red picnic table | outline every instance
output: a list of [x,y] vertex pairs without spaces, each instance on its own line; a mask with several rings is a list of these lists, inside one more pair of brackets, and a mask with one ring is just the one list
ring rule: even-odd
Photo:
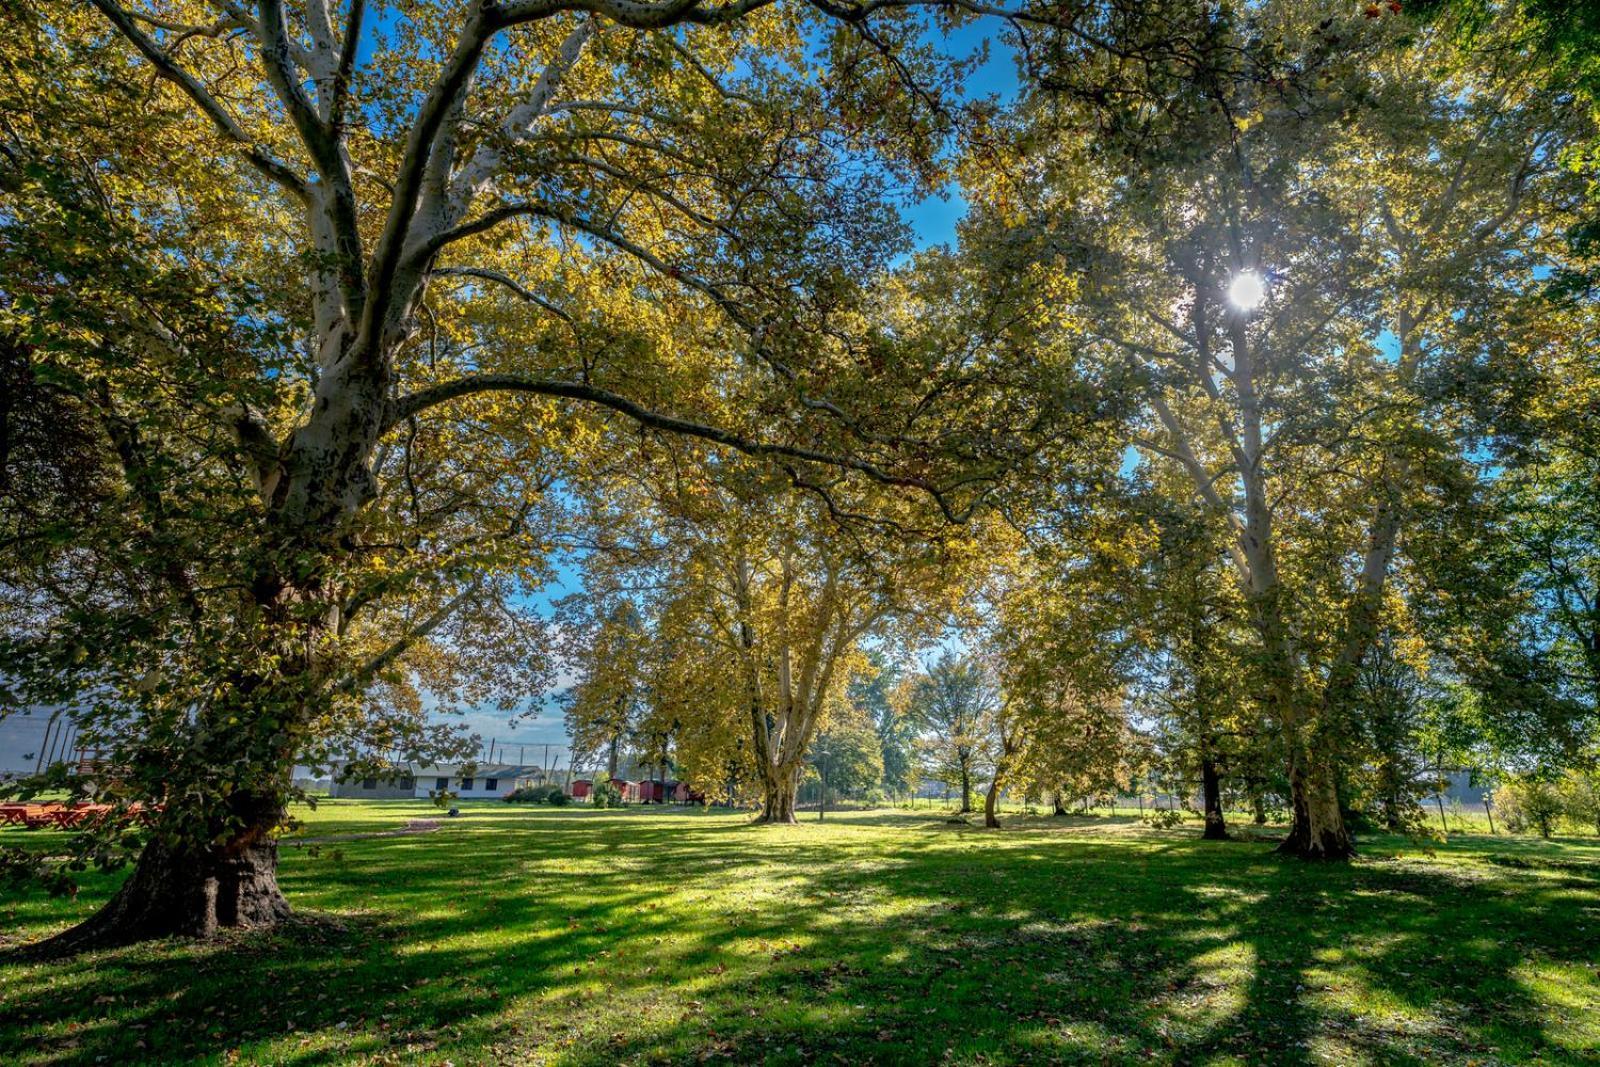
[[[41,804],[12,804],[0,805],[0,825],[17,825],[32,829],[54,826],[61,829],[73,829],[90,820],[104,819],[117,809],[112,805],[89,803],[64,804],[52,802]],[[124,811],[124,821],[138,821],[146,826],[152,821],[154,810],[139,804],[134,804]]]
[[60,829],[73,829],[92,819],[101,817],[113,810],[112,805],[98,804],[75,804],[56,808],[48,814]]
[[21,825],[29,829],[37,829],[56,823],[56,814],[62,805],[52,803],[50,804],[23,804],[6,806],[5,821],[10,824]]

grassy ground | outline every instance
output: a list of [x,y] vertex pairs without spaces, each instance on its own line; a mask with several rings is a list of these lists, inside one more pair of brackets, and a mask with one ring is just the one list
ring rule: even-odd
[[[1600,1063],[1600,841],[1471,837],[1431,851],[1394,839],[1370,839],[1352,866],[1312,867],[1274,857],[1264,842],[1204,843],[1189,830],[1147,831],[1129,819],[1017,817],[1000,834],[951,825],[929,811],[852,813],[794,827],[752,827],[738,813],[525,809],[483,802],[433,834],[286,842],[281,882],[299,908],[343,921],[209,945],[162,943],[45,965],[0,963],[0,1063],[815,1063]],[[113,888],[103,877],[72,903],[30,894],[0,896],[0,938],[33,939],[82,916]],[[434,813],[425,803],[325,801],[302,832],[316,838],[389,829]],[[49,846],[46,834],[1,831],[0,840]]]

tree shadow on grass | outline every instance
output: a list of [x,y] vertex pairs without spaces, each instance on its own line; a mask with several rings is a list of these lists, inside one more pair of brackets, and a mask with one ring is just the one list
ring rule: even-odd
[[[987,874],[1015,889],[1010,864],[1050,862],[1041,856],[981,857],[954,868],[906,866],[896,876],[919,886],[937,885],[955,926],[933,913],[924,924],[891,932],[900,951],[891,963],[862,957],[859,947],[883,944],[887,932],[874,924],[834,924],[836,947],[822,966],[823,985],[808,988],[803,972],[774,967],[744,988],[745,995],[774,1006],[806,997],[809,1008],[792,1026],[775,1027],[770,1013],[748,1026],[736,1020],[687,1021],[590,1051],[574,1063],[713,1052],[731,1062],[807,1062],[846,1049],[881,1062],[925,1062],[951,1053],[964,1062],[980,1058],[1196,1062],[1241,1058],[1250,1062],[1465,1062],[1473,1057],[1583,1062],[1594,1050],[1551,1043],[1543,1025],[1550,1006],[1535,1001],[1515,972],[1529,953],[1582,962],[1593,959],[1594,937],[1575,945],[1569,933],[1587,905],[1569,886],[1540,887],[1510,898],[1503,886],[1384,866],[1318,869],[1257,853],[1235,871],[1206,870],[1204,879],[1162,877],[1142,864],[1123,864],[1141,885],[1116,876],[1081,882],[1066,874],[1044,882],[1047,893],[982,893]],[[1463,922],[1519,935],[1515,941],[1467,936]],[[1120,857],[1079,855],[1075,862],[1102,871]],[[1353,1002],[1337,994],[1357,981],[1367,988]],[[1531,908],[1542,917],[1536,929],[1526,925]],[[1218,980],[1233,969],[1243,981]]]
[[1367,860],[1350,867],[1313,867],[1274,857],[1259,845],[1222,845],[1151,831],[1119,837],[1073,831],[893,833],[861,816],[824,838],[793,827],[751,827],[736,819],[607,819],[551,813],[538,818],[467,821],[432,836],[351,842],[341,858],[287,855],[283,883],[302,906],[354,912],[344,933],[314,927],[211,944],[147,945],[1,975],[0,1060],[48,1063],[198,1060],[239,1048],[241,1062],[321,1063],[516,1059],[534,1050],[556,1062],[961,1062],[1311,1062],[1314,1054],[1347,1062],[1463,1062],[1472,1057],[1578,1062],[1585,1051],[1545,1027],[1552,1007],[1533,996],[1522,970],[1531,958],[1553,965],[1594,961],[1600,942],[1592,909],[1599,882],[1578,873]]

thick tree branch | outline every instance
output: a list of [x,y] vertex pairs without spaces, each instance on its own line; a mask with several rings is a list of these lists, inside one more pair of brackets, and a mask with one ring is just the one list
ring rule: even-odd
[[472,375],[419,390],[392,401],[383,424],[386,432],[413,415],[448,401],[485,392],[517,392],[582,401],[615,411],[649,428],[705,440],[754,457],[786,458],[854,471],[882,485],[916,489],[930,496],[948,521],[959,524],[970,517],[971,509],[955,511],[946,498],[948,489],[918,477],[896,474],[859,457],[834,455],[814,449],[755,440],[724,429],[657,412],[619,394],[590,385],[509,373]]
[[853,436],[865,443],[882,446],[905,443],[903,439],[886,437],[869,431],[862,423],[830,400],[812,395],[802,387],[798,373],[772,352],[765,340],[763,327],[751,319],[737,301],[719,286],[662,259],[659,255],[609,226],[598,223],[562,205],[534,202],[503,204],[470,221],[442,233],[412,253],[419,262],[429,259],[445,246],[490,230],[511,219],[522,217],[542,218],[575,229],[639,260],[654,271],[710,298],[751,340],[750,355],[771,369],[794,391],[799,404],[810,410],[824,413],[841,423]]
[[501,124],[497,137],[486,140],[450,182],[447,222],[453,224],[463,217],[471,200],[503,167],[507,147],[526,137],[537,120],[546,114],[564,79],[576,63],[595,31],[595,23],[586,18],[570,31],[524,100],[511,110]]
[[[1205,502],[1223,515],[1238,539],[1244,537],[1244,531],[1236,515],[1216,490],[1215,481],[1195,454],[1181,423],[1163,399],[1157,395],[1151,402],[1164,427],[1173,440],[1173,450],[1167,454],[1175,456],[1188,472],[1197,492]],[[1229,553],[1241,580],[1249,584],[1251,568],[1248,558],[1239,544],[1230,542]]]
[[331,225],[332,251],[337,258],[337,271],[346,307],[352,315],[360,315],[366,296],[362,273],[363,255],[356,201],[347,158],[331,122],[325,122],[313,104],[306,98],[291,62],[291,45],[287,35],[281,0],[260,0],[258,8],[258,29],[263,64],[267,78],[286,109],[321,178],[320,198],[326,200],[326,212]]
[[496,26],[482,6],[476,6],[423,101],[411,126],[395,179],[390,208],[376,246],[368,274],[373,299],[368,302],[361,317],[357,343],[358,359],[376,359],[381,334],[388,326],[389,314],[411,298],[411,292],[396,293],[395,278],[408,254],[407,245],[438,136],[461,101],[482,58],[483,51]]

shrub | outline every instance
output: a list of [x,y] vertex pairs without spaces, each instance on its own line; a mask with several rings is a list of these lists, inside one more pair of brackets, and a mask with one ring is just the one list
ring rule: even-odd
[[594,785],[591,796],[593,807],[600,808],[621,807],[623,803],[622,794],[615,786],[608,782],[599,782]]
[[1533,775],[1524,775],[1512,779],[1494,791],[1494,804],[1501,813],[1508,829],[1515,833],[1535,831],[1545,838],[1550,837],[1558,820],[1565,812],[1564,797],[1553,783]]
[[506,794],[503,799],[507,802],[514,803],[539,803],[544,801],[549,791],[549,787],[537,786],[535,787],[521,787],[514,789]]
[[1159,829],[1170,829],[1183,823],[1185,819],[1185,812],[1177,808],[1170,808],[1166,809],[1154,808],[1145,813],[1143,820],[1146,824]]
[[1380,824],[1379,818],[1365,806],[1343,809],[1342,813],[1347,827],[1351,832],[1361,834],[1373,832],[1380,832],[1384,829]]
[[1563,802],[1564,813],[1574,826],[1584,832],[1600,834],[1600,775],[1569,770],[1559,787]]
[[553,806],[559,807],[566,806],[572,802],[572,798],[565,792],[558,788],[552,788],[547,798],[547,802]]

